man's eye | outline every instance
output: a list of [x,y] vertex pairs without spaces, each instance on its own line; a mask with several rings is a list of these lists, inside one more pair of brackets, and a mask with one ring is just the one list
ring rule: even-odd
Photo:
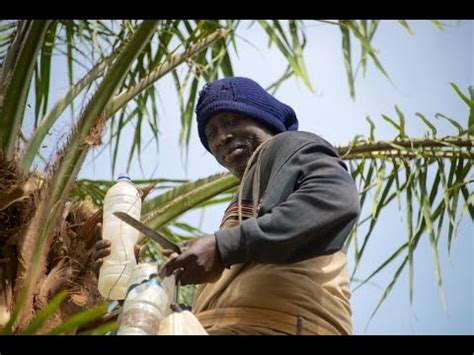
[[212,130],[211,130],[207,132],[207,137],[209,138],[214,136],[215,132]]

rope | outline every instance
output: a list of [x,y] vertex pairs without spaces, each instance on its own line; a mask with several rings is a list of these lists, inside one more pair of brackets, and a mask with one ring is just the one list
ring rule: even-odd
[[253,204],[253,213],[255,218],[257,213],[256,210],[258,203],[259,196],[260,190],[260,154],[267,145],[273,138],[273,137],[260,144],[250,157],[246,165],[246,167],[242,176],[241,182],[239,186],[237,206],[238,206],[238,216],[239,224],[242,223],[242,201],[243,187],[249,171],[254,161],[256,162],[256,169],[253,180],[252,192]]

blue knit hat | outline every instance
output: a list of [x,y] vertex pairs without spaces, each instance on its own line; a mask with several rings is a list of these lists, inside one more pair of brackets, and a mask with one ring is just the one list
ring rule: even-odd
[[296,131],[298,128],[298,121],[294,110],[271,95],[257,83],[250,79],[242,77],[230,77],[221,79],[211,83],[206,84],[200,92],[196,110],[199,136],[204,147],[209,151],[207,139],[204,130],[209,118],[220,112],[232,112],[241,114],[259,121],[275,134],[287,131]]

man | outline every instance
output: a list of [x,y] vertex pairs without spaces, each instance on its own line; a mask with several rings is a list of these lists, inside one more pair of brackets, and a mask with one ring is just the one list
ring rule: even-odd
[[342,247],[360,212],[358,196],[353,180],[332,146],[319,136],[306,132],[297,132],[298,122],[293,109],[279,101],[252,80],[239,77],[222,79],[206,85],[200,93],[196,110],[199,136],[204,147],[213,154],[217,161],[240,179],[239,193],[226,210],[219,231],[193,240],[184,245],[182,254],[170,260],[164,267],[167,277],[179,269],[181,284],[200,284],[192,311],[210,334],[348,334],[352,333],[349,280],[346,257]]

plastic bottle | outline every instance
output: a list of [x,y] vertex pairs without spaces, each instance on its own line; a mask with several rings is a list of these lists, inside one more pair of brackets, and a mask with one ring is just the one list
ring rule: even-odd
[[156,335],[159,329],[160,323],[166,316],[170,314],[170,299],[165,289],[156,277],[157,271],[156,264],[148,263],[138,264],[130,280],[129,287],[123,307],[122,312],[118,320],[119,324],[117,335]]
[[119,211],[124,212],[139,220],[141,213],[141,199],[140,194],[127,175],[123,174],[119,176],[117,183],[112,186],[107,192],[104,200],[102,238],[107,239],[111,241],[111,254],[104,258],[99,274],[98,287],[100,294],[107,299],[118,300],[124,299],[126,294],[128,281],[136,266],[136,260],[134,254],[134,246],[137,242],[139,235],[138,231],[113,215],[113,212]]

